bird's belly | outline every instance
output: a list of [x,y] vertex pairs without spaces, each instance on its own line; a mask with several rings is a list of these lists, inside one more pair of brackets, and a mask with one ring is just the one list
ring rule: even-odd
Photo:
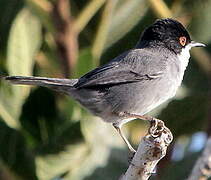
[[168,100],[169,99],[175,95],[175,93],[171,95],[170,95],[157,98],[158,97],[150,98],[146,106],[143,107],[142,105],[138,105],[136,109],[132,112],[135,114],[138,114],[143,115],[149,112],[157,107]]
[[152,110],[175,95],[177,90],[178,86],[174,81],[168,81],[164,80],[164,81],[160,80],[160,81],[149,82],[149,81],[145,84],[141,82],[142,83],[136,83],[125,86],[124,85],[119,88],[119,92],[114,96],[113,95],[113,100],[112,102],[112,98],[110,102],[115,104],[112,104],[113,108],[112,109],[117,112],[126,112],[136,114],[143,115]]
[[[156,90],[152,90],[152,92],[144,98],[144,100],[142,99],[141,94],[140,92],[140,96],[139,100],[138,100],[133,112],[134,113],[138,114],[143,115],[149,112],[157,107],[168,100],[169,99],[175,96],[176,92],[178,88],[178,83],[168,81],[170,82],[165,82],[165,84],[161,82],[160,81],[159,85],[155,86],[156,88]],[[149,91],[150,93],[150,90]]]

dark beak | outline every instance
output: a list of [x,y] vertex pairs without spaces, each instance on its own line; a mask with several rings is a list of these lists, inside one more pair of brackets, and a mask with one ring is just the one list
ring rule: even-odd
[[202,43],[194,42],[196,41],[191,41],[190,45],[192,46],[190,47],[205,47],[206,45]]

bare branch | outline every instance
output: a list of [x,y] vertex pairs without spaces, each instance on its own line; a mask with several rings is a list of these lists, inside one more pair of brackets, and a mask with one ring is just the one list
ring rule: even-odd
[[70,4],[68,0],[58,0],[54,3],[53,7],[52,14],[56,30],[55,39],[57,46],[59,54],[61,58],[63,70],[65,77],[69,77],[70,74],[76,62],[77,57],[78,53],[78,34],[73,27],[73,17],[71,16],[70,9]]
[[172,15],[171,11],[168,7],[163,0],[148,0],[149,3],[152,9],[156,14],[157,16],[161,18],[172,17]]
[[103,52],[103,51],[106,41],[109,30],[109,28],[111,24],[112,17],[116,4],[119,1],[115,0],[107,0],[102,15],[101,21],[98,28],[95,39],[93,44],[92,51],[93,56],[95,65],[99,65],[99,59]]
[[151,176],[154,171],[157,164],[166,154],[166,152],[168,145],[172,142],[173,138],[171,131],[164,125],[163,121],[157,119],[153,122],[152,122],[147,135],[143,137],[139,145],[138,149],[131,162],[125,174],[121,177],[120,176],[120,180],[146,180]]
[[79,16],[75,19],[74,26],[75,30],[79,33],[81,32],[88,23],[90,20],[103,5],[104,4],[106,0],[92,0],[90,1],[89,1],[85,8],[80,12]]
[[193,169],[191,174],[188,179],[189,180],[207,180],[210,176],[211,178],[211,137],[210,137],[207,142],[206,146],[201,156],[197,161]]

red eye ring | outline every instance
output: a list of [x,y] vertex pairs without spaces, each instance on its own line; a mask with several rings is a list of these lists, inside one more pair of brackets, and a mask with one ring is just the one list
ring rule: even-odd
[[186,44],[187,39],[186,38],[185,36],[181,36],[179,39],[179,43],[183,46],[187,45]]

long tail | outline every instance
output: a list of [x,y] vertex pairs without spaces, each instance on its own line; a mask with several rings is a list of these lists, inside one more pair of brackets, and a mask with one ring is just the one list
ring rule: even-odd
[[73,87],[73,85],[77,83],[78,79],[65,79],[53,78],[39,77],[15,76],[7,76],[2,78],[9,81],[14,84],[32,85],[42,86],[44,87],[48,87],[58,91],[61,91],[65,92],[69,89]]

